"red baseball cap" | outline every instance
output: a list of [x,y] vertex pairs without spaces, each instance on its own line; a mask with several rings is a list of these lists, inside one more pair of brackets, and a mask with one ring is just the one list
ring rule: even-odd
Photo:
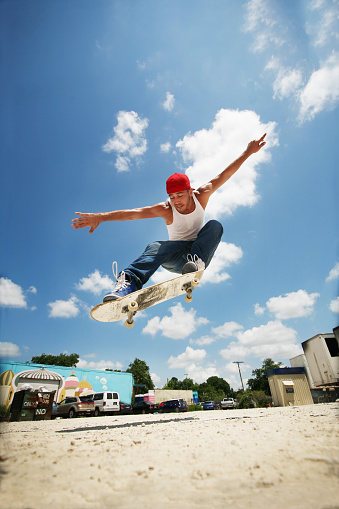
[[175,173],[168,178],[166,182],[166,188],[167,194],[169,194],[186,190],[191,189],[191,186],[189,178],[184,174],[180,173]]

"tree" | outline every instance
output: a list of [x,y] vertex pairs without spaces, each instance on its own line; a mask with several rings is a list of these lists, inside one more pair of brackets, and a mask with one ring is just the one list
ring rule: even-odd
[[[135,357],[135,360],[131,363],[126,371],[127,372],[132,374],[134,379],[135,384],[141,385],[145,386],[140,392],[146,392],[155,388],[149,372],[149,368],[147,364],[143,361]],[[135,393],[140,391],[136,390]]]
[[188,378],[186,378],[182,381],[177,379],[176,377],[172,377],[172,379],[167,382],[163,388],[164,390],[168,389],[169,390],[188,390],[197,391],[199,387],[199,385],[195,383],[192,379]]
[[54,365],[68,367],[75,367],[79,361],[79,355],[75,353],[69,355],[62,353],[57,356],[49,354],[44,354],[44,353],[40,355],[32,357],[31,362],[40,364],[49,365]]
[[230,386],[227,381],[222,378],[215,376],[213,376],[208,378],[205,382],[199,385],[198,393],[200,401],[219,401],[230,394],[231,390]]
[[252,375],[255,378],[248,379],[247,384],[251,391],[264,391],[266,395],[270,396],[270,391],[268,379],[266,375],[267,371],[281,367],[282,363],[280,362],[274,362],[271,358],[266,358],[263,362],[262,367],[252,371]]

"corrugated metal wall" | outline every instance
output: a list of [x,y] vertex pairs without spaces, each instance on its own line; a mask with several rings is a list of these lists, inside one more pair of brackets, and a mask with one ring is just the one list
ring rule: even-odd
[[294,394],[293,402],[293,406],[313,404],[313,399],[310,390],[308,382],[305,374],[286,374],[282,375],[274,375],[269,378],[269,383],[273,401],[275,406],[288,406],[285,404],[286,398],[284,394],[288,386],[284,386],[283,382],[287,382],[289,381],[293,382]]

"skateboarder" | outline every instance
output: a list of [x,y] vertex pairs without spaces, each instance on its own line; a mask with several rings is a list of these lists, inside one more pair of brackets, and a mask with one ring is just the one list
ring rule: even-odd
[[78,217],[72,220],[72,225],[74,229],[89,227],[89,234],[93,233],[100,223],[107,221],[120,221],[162,217],[165,221],[169,236],[169,241],[156,241],[148,245],[142,254],[119,274],[117,272],[117,264],[113,262],[113,271],[117,280],[113,290],[103,298],[104,302],[118,299],[141,288],[160,266],[172,272],[184,274],[204,269],[208,266],[220,242],[223,231],[222,225],[217,220],[204,221],[205,209],[212,194],[219,188],[236,172],[249,156],[259,151],[266,143],[264,134],[260,139],[251,141],[244,152],[224,170],[209,182],[193,190],[187,175],[180,173],[176,173],[170,176],[166,182],[166,190],[169,197],[168,201],[136,209],[117,210],[104,213],[84,213],[76,212]]

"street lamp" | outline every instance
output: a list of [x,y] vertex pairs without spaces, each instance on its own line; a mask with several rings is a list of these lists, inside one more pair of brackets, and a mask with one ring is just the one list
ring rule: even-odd
[[242,361],[234,361],[233,363],[237,364],[238,366],[239,373],[242,385],[243,390],[245,393],[244,386],[241,374],[240,365],[240,364],[244,362]]

